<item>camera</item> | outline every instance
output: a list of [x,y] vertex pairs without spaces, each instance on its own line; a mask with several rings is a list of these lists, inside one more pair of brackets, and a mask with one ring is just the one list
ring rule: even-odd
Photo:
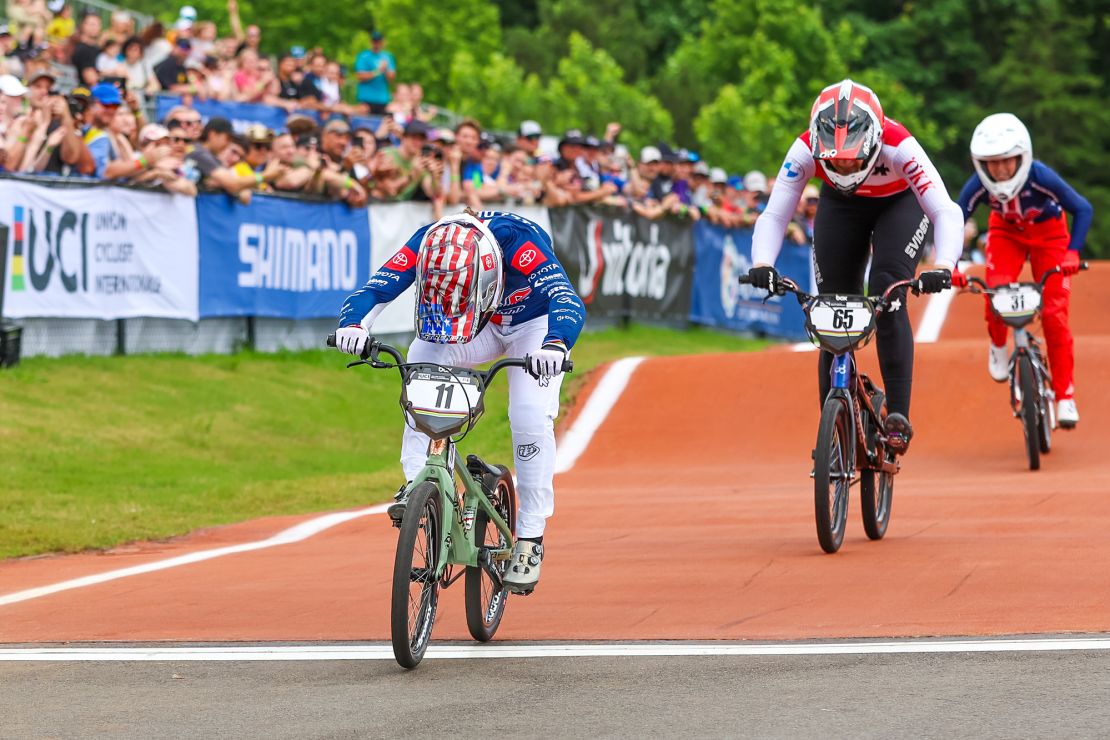
[[298,147],[305,147],[315,149],[318,144],[318,140],[316,136],[309,134],[303,134],[297,138],[296,143]]
[[421,153],[424,157],[430,155],[437,159],[443,159],[443,152],[437,147],[431,144],[424,144],[421,149]]

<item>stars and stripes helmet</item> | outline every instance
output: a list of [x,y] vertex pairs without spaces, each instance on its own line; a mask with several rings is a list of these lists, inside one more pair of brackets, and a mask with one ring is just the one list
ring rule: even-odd
[[868,178],[881,152],[885,118],[877,95],[870,88],[847,79],[822,89],[811,110],[810,141],[812,155],[823,169],[830,183],[841,192],[851,194]]
[[416,328],[420,339],[438,344],[468,343],[484,328],[501,302],[504,284],[502,250],[491,230],[479,219],[466,212],[446,217],[435,223],[426,231],[417,256]]
[[[1011,113],[996,113],[986,117],[974,130],[970,146],[970,151],[974,167],[984,187],[1000,202],[1007,202],[1019,194],[1027,179],[1033,160],[1031,137],[1021,120]],[[984,162],[992,160],[1004,160],[1012,157],[1019,157],[1018,166],[1013,176],[1006,180],[994,180]]]

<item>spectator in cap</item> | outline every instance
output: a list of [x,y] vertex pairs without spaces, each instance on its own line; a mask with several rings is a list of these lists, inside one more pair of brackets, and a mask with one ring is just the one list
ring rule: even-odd
[[267,103],[285,108],[288,112],[299,108],[308,109],[319,109],[320,92],[310,81],[306,81],[304,73],[298,69],[295,58],[290,54],[285,54],[280,57],[278,64],[276,83],[277,93],[266,98]]
[[22,161],[26,141],[38,121],[31,120],[29,115],[23,115],[27,89],[14,75],[4,74],[0,76],[0,134],[3,138],[3,162],[4,169],[10,171],[18,171]]
[[651,184],[659,174],[662,157],[660,150],[654,146],[646,146],[641,149],[638,164],[632,169],[636,173],[636,177],[631,178],[632,196],[637,199],[642,199],[648,197],[648,192]]
[[99,81],[99,76],[96,70],[96,62],[100,52],[99,39],[102,28],[101,18],[93,12],[84,14],[78,25],[77,36],[77,42],[71,57],[71,62],[76,69],[79,82],[91,90]]
[[[243,134],[243,143],[245,150],[243,158],[233,169],[237,174],[246,175],[264,171],[271,155],[273,132],[265,126],[260,124],[252,124],[246,128]],[[264,189],[260,184],[259,189]]]
[[437,151],[434,146],[428,146],[429,127],[422,121],[412,120],[405,126],[399,146],[384,148],[379,154],[380,158],[391,160],[392,166],[383,167],[388,176],[377,181],[380,196],[386,199],[399,201],[418,200],[434,202],[438,194],[439,182],[443,166],[442,159],[437,161],[433,152]]
[[528,157],[534,159],[537,155],[542,134],[542,128],[538,122],[531,120],[524,120],[520,125],[517,133],[516,142],[517,148],[525,152]]
[[[15,123],[25,132],[9,143],[9,151],[16,152],[6,167],[13,171],[72,174],[86,152],[78,128],[64,96],[49,94],[55,81],[53,74],[41,70],[29,79],[26,98],[29,111]],[[21,144],[25,144],[22,157],[18,157],[17,151]],[[0,81],[0,88],[5,86]]]
[[0,23],[0,74],[9,74],[16,77],[22,77],[24,71],[21,58],[15,53],[17,46],[17,41],[14,37],[7,23]]
[[[205,126],[202,137],[202,144],[197,146],[185,156],[186,171],[192,173],[190,177],[197,185],[221,188],[231,195],[239,196],[243,191],[248,191],[257,186],[279,178],[285,173],[285,168],[279,164],[267,167],[263,172],[246,175],[238,175],[232,170],[221,165],[219,155],[231,143],[233,131],[230,121],[221,117],[212,117]],[[249,194],[240,199],[249,202]]]
[[699,158],[693,165],[690,183],[691,193],[690,195],[691,205],[704,211],[711,204],[709,182],[710,169],[707,163]]
[[175,42],[170,54],[167,58],[154,67],[154,73],[162,90],[179,93],[196,93],[196,87],[190,80],[186,64],[191,50],[191,42],[184,38],[178,38]]
[[384,35],[375,29],[371,34],[371,49],[360,52],[356,59],[354,67],[358,82],[357,101],[368,109],[369,113],[376,115],[384,114],[391,99],[390,84],[396,77],[396,63],[392,54],[384,49]]

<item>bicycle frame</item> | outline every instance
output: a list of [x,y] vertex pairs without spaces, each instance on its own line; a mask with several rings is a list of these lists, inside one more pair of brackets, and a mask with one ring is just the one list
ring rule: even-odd
[[848,403],[853,427],[852,437],[855,441],[855,455],[849,457],[855,460],[853,469],[848,472],[853,476],[856,469],[866,468],[882,472],[897,473],[898,466],[896,462],[880,459],[876,452],[870,449],[864,432],[863,413],[868,413],[878,426],[881,420],[879,409],[873,407],[870,395],[864,385],[862,375],[856,371],[856,362],[853,350],[833,356],[830,372],[831,385],[829,393],[825,398],[841,397]]
[[[496,510],[480,483],[458,459],[455,443],[449,438],[430,440],[428,457],[425,466],[414,478],[408,488],[409,492],[425,481],[432,481],[438,489],[443,512],[453,509],[455,516],[445,517],[450,520],[450,526],[443,528],[439,552],[444,554],[437,565],[436,580],[441,579],[449,565],[478,566],[482,548],[474,544],[473,516],[467,521],[464,510],[471,505],[481,508],[506,539],[507,547],[498,549],[487,548],[491,560],[505,560],[510,557],[515,540],[509,526]],[[456,480],[460,481],[464,489],[460,498]]]

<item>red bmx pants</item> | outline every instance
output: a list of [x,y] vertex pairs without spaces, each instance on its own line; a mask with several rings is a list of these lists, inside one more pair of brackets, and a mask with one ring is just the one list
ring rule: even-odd
[[[996,213],[991,213],[986,249],[987,259],[986,281],[990,287],[1016,281],[1026,260],[1030,261],[1034,279],[1039,279],[1044,272],[1060,264],[1065,256],[1070,237],[1064,216],[1039,223],[1011,224]],[[1041,316],[1055,392],[1058,400],[1072,398],[1074,394],[1073,376],[1074,368],[1073,338],[1068,323],[1070,292],[1070,278],[1054,274],[1044,286]],[[991,341],[996,346],[1004,346],[1007,338],[1007,325],[992,314],[988,302],[986,314]]]

